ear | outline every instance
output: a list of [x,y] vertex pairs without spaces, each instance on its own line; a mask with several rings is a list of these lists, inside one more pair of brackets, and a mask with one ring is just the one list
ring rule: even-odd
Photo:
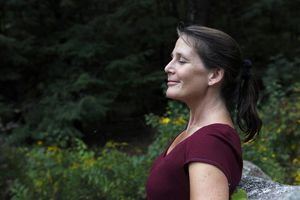
[[212,69],[210,73],[209,74],[208,81],[208,85],[211,86],[217,84],[221,82],[224,76],[224,69],[219,67],[218,68]]

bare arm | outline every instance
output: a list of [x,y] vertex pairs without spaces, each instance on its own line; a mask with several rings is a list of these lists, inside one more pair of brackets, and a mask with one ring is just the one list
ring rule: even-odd
[[227,179],[225,175],[221,170],[214,166],[209,164],[198,162],[194,162],[189,164],[189,168],[190,190],[190,200],[228,200],[229,198],[229,188]]

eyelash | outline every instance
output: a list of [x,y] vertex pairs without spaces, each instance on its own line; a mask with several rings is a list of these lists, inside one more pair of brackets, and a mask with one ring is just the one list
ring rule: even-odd
[[178,63],[182,65],[183,64],[188,63],[184,60],[180,60],[179,58]]
[[[181,65],[182,65],[187,63],[188,62],[184,60],[180,57],[177,62]],[[171,54],[171,59],[173,59],[173,56]]]

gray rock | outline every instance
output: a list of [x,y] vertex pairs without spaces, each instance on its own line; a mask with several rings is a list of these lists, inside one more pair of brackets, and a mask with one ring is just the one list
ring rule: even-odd
[[251,162],[249,161],[244,160],[243,163],[243,176],[252,176],[262,178],[268,180],[272,180],[269,176],[264,173],[260,168]]
[[261,178],[250,176],[243,176],[241,181],[240,183],[240,187],[244,189],[247,193],[249,200],[300,200],[300,186],[293,186],[280,184],[272,181]]
[[288,193],[286,193],[282,195],[282,199],[293,200],[299,200],[300,198],[300,190],[298,189],[299,190],[294,190]]
[[239,186],[246,191],[248,196],[249,200],[300,200],[300,186],[293,186],[281,184],[273,181],[258,167],[251,162],[245,161],[244,164],[243,174],[242,179]]

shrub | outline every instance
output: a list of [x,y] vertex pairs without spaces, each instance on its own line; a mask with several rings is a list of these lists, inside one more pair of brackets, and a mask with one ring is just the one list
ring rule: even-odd
[[84,199],[110,199],[127,200],[142,199],[144,196],[143,190],[146,173],[146,167],[144,164],[144,157],[129,156],[121,151],[124,144],[120,144],[108,142],[100,154],[96,156],[94,151],[88,150],[84,143],[77,139],[76,145],[73,149],[65,150],[61,149],[56,146],[44,146],[40,145],[31,149],[25,148],[19,148],[18,152],[24,155],[23,159],[19,159],[18,165],[23,165],[20,173],[13,182],[10,187],[11,196],[13,200],[22,199],[22,200],[31,199],[38,199],[42,200],[57,199],[75,200]]
[[263,122],[263,126],[260,134],[256,142],[252,143],[244,144],[244,158],[248,160],[252,161],[258,165],[269,175],[276,181],[293,184],[300,184],[299,178],[299,174],[300,163],[299,159],[300,155],[300,101],[300,83],[297,78],[300,74],[299,70],[297,68],[300,63],[298,57],[291,61],[277,55],[270,60],[272,61],[264,79],[264,84],[266,87],[265,94],[268,98],[263,104],[260,112]]
[[[61,199],[72,200],[89,199],[132,200],[145,199],[145,182],[148,175],[149,168],[153,160],[159,153],[163,151],[169,141],[179,130],[184,128],[186,120],[182,115],[182,111],[186,112],[183,107],[174,102],[169,104],[169,108],[167,113],[164,117],[160,117],[152,115],[147,116],[148,123],[158,128],[159,133],[153,143],[149,146],[148,151],[145,155],[134,156],[130,156],[123,152],[127,144],[121,143],[108,142],[98,155],[95,151],[88,150],[86,145],[82,141],[78,140],[72,149],[62,149],[55,145],[45,146],[41,140],[32,148],[17,148],[14,152],[10,152],[9,161],[11,162],[15,161],[14,168],[17,172],[10,187],[11,200],[50,199]],[[235,199],[238,200],[240,195],[240,191]]]
[[[0,145],[1,189],[7,195],[7,185],[9,185],[11,199],[15,200],[20,199],[24,200],[29,199],[70,199],[74,200],[87,199],[132,200],[145,199],[145,183],[151,163],[166,147],[179,132],[184,129],[188,119],[188,110],[181,104],[173,101],[168,103],[167,111],[163,117],[152,114],[146,115],[146,123],[157,130],[153,143],[149,146],[146,154],[131,156],[125,153],[126,143],[108,142],[105,147],[98,152],[89,150],[83,142],[77,139],[70,149],[62,149],[58,146],[45,144],[41,141],[31,148],[25,147],[12,148]],[[300,133],[299,129],[300,119],[300,83],[295,79],[291,79],[274,72],[275,67],[284,63],[289,67],[285,69],[293,68],[299,61],[288,61],[282,57],[278,57],[271,63],[272,66],[264,79],[265,80],[267,101],[261,102],[260,112],[263,122],[263,127],[257,141],[244,144],[243,147],[245,159],[252,161],[259,166],[276,181],[288,183],[300,184],[300,142]],[[235,196],[236,200],[246,198],[244,191],[239,191]],[[286,83],[287,80],[293,80],[287,87]]]
[[300,91],[300,84],[296,83],[291,85],[288,91],[284,92],[282,87],[279,85],[274,83],[269,85],[268,87],[272,92],[268,101],[262,109],[261,115],[263,119],[263,125],[260,136],[258,138],[257,142],[253,143],[244,144],[244,158],[250,160],[259,165],[263,170],[277,181],[300,184],[300,182],[296,180],[299,175],[296,169],[299,169],[300,165],[299,159],[300,153],[299,143],[300,139],[299,121],[300,117],[300,99],[299,95]]

